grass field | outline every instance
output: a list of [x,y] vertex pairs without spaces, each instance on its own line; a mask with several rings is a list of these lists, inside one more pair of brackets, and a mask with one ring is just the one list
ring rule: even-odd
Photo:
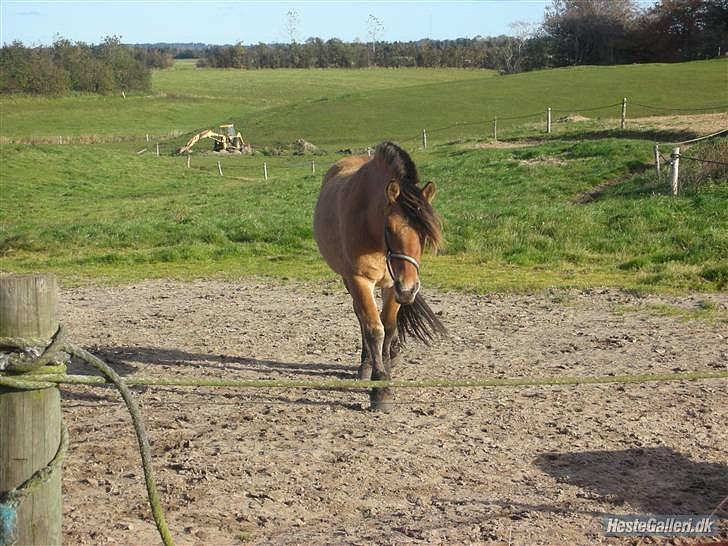
[[[724,179],[704,184],[675,199],[640,166],[651,161],[652,138],[680,135],[613,131],[613,120],[596,119],[562,125],[552,137],[505,147],[480,147],[491,127],[465,123],[438,131],[436,127],[542,110],[545,104],[568,114],[585,107],[618,102],[622,96],[657,107],[691,108],[698,112],[727,103],[728,62],[714,61],[683,64],[565,69],[503,77],[488,72],[448,70],[268,71],[197,70],[189,62],[155,74],[153,95],[127,97],[2,98],[0,137],[98,135],[138,137],[125,142],[88,145],[0,144],[0,271],[54,271],[68,282],[96,279],[131,281],[144,278],[261,275],[310,279],[334,278],[318,255],[312,237],[311,218],[323,170],[339,157],[334,150],[395,137],[411,150],[424,178],[436,180],[440,189],[436,204],[444,219],[447,244],[441,256],[426,258],[423,274],[426,283],[456,289],[525,291],[555,286],[617,286],[645,290],[724,290],[728,281],[728,185]],[[316,156],[317,174],[311,174],[310,157],[220,156],[195,153],[188,170],[185,159],[170,154],[183,137],[162,142],[162,157],[134,152],[148,146],[142,136],[209,127],[233,118],[253,145],[288,143],[301,136],[329,150],[328,156]],[[543,136],[529,119],[499,123],[503,138],[520,139]],[[621,180],[587,204],[574,204],[574,198],[616,178]],[[432,127],[429,150],[418,149],[421,127]],[[267,162],[271,180],[262,180],[262,162]],[[221,161],[224,177],[217,174],[216,162]],[[618,108],[603,115],[614,118]]]

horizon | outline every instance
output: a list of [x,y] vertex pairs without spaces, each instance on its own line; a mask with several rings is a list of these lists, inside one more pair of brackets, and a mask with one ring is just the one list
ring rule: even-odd
[[[345,42],[370,42],[373,26],[367,23],[371,15],[377,19],[376,42],[414,42],[427,39],[442,40],[509,35],[514,33],[513,24],[519,22],[535,25],[542,23],[544,11],[552,0],[418,1],[407,0],[384,2],[375,0],[347,2],[319,1],[220,1],[206,2],[191,0],[175,2],[167,0],[93,1],[75,0],[66,1],[4,0],[0,6],[0,41],[4,44],[20,41],[29,46],[49,45],[58,38],[94,44],[102,42],[106,36],[118,36],[124,44],[186,44],[225,45],[239,43],[246,45],[299,42],[303,44],[308,38],[339,39]],[[637,0],[641,7],[654,4],[655,0]]]

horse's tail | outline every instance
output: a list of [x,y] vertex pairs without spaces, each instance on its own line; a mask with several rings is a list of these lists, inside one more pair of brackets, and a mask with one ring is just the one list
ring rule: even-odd
[[399,341],[404,346],[407,336],[412,336],[429,346],[437,337],[443,338],[447,337],[448,333],[445,327],[430,307],[422,296],[418,292],[413,303],[401,306],[397,315],[397,326]]

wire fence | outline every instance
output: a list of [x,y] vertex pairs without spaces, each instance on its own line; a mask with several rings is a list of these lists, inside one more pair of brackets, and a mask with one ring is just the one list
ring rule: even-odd
[[[556,123],[567,121],[569,115],[602,112],[613,109],[617,121],[607,128],[602,121],[600,127],[604,138],[618,136],[621,132],[631,137],[638,136],[636,132],[624,133],[629,122],[635,118],[628,118],[628,109],[637,107],[652,113],[667,112],[676,115],[688,112],[704,112],[728,113],[728,105],[688,108],[653,105],[635,102],[623,97],[622,101],[609,104],[568,108],[545,108],[541,111],[515,115],[495,116],[489,119],[468,120],[423,128],[420,133],[403,135],[390,139],[406,145],[419,144],[420,151],[426,151],[433,147],[433,137],[439,138],[439,142],[452,142],[452,138],[490,138],[494,143],[498,141],[499,124],[507,123],[510,130],[509,138],[524,138],[534,142],[558,138],[565,133],[552,134],[554,115]],[[234,179],[268,180],[281,170],[307,171],[313,175],[322,173],[321,165],[331,163],[321,155],[291,152],[290,147],[278,149],[274,147],[245,157],[250,159],[234,162],[222,161],[222,157],[231,155],[224,152],[218,152],[219,159],[206,154],[193,160],[189,154],[186,159],[187,168],[207,172],[215,172],[219,175]],[[678,163],[680,158],[692,162],[721,167],[728,166],[724,160],[682,154],[678,148],[728,134],[728,127],[709,134],[676,142],[658,142],[654,144],[654,166],[659,183],[661,179],[661,165],[669,165],[671,189],[674,196],[679,193]],[[158,156],[175,155],[174,141],[183,135],[178,131],[173,131],[152,145],[137,151],[138,156],[151,151]],[[373,154],[373,145],[339,150],[342,154]],[[659,149],[669,146],[674,148],[669,156],[665,156]],[[646,129],[644,135],[660,135],[660,131],[650,132]],[[532,126],[542,122],[542,130]]]

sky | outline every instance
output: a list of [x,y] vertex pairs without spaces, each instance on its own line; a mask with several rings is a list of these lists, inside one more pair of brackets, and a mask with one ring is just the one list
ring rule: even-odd
[[202,1],[141,1],[137,0],[115,1],[54,1],[0,0],[0,42],[9,43],[17,39],[28,45],[50,44],[57,35],[75,42],[99,43],[105,36],[118,35],[124,43],[193,42],[224,44],[241,42],[245,44],[291,41],[287,27],[289,10],[297,13],[296,38],[300,43],[310,37],[369,41],[369,15],[375,16],[383,28],[377,35],[377,41],[409,41],[423,38],[450,39],[462,37],[489,36],[512,33],[509,24],[518,21],[539,23],[550,0],[415,1]]

